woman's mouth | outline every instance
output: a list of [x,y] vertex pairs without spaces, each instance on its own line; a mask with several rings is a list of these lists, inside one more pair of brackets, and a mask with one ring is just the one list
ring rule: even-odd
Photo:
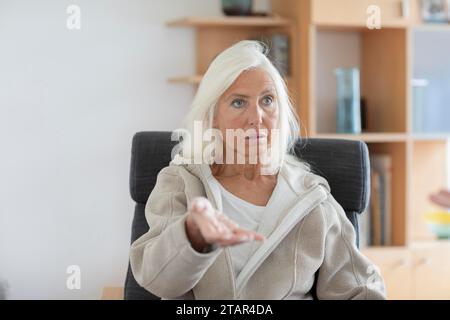
[[263,140],[267,138],[267,135],[263,134],[255,134],[257,135],[245,136],[246,140],[251,141],[258,141]]

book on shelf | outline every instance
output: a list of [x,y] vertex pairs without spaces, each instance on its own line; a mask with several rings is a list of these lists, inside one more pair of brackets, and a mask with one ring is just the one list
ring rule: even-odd
[[256,38],[253,40],[258,40],[266,44],[269,50],[268,57],[280,73],[282,77],[286,77],[290,76],[290,58],[289,54],[290,52],[290,48],[289,35],[280,33],[276,33],[274,34],[262,36],[261,38]]
[[391,156],[382,154],[380,155],[373,155],[370,157],[371,167],[371,191],[370,204],[367,210],[363,214],[360,220],[360,247],[375,246],[387,246],[392,245],[392,227],[391,223],[392,219],[391,201],[392,185],[392,171]]
[[382,246],[382,230],[381,223],[382,225],[381,202],[381,198],[380,174],[375,171],[371,171],[371,195],[370,210],[371,214],[370,225],[370,233],[371,235],[370,240],[371,240],[370,244],[374,246]]

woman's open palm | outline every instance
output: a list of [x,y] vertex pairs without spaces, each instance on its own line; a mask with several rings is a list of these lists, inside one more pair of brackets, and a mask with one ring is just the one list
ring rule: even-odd
[[237,224],[224,214],[214,209],[212,205],[208,199],[199,197],[192,200],[190,206],[188,219],[194,222],[187,225],[194,226],[190,228],[197,228],[197,232],[201,235],[206,243],[210,245],[217,245],[222,247],[231,246],[254,240],[262,241],[266,238],[259,233],[241,228]]

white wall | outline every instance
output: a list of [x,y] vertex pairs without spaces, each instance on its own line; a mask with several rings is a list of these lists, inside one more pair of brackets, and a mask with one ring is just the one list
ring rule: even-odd
[[[191,29],[170,29],[165,26],[165,21],[189,15],[220,15],[220,0],[196,0],[0,0],[0,274],[0,278],[9,281],[10,298],[59,299],[100,298],[102,286],[122,286],[127,266],[131,219],[134,205],[129,195],[128,182],[131,137],[135,132],[143,130],[170,130],[178,126],[194,94],[193,87],[168,84],[166,80],[170,76],[194,73],[194,35]],[[81,266],[81,291],[66,289],[66,267],[73,264]],[[71,3],[81,7],[81,31],[70,31],[66,28],[67,8]]]

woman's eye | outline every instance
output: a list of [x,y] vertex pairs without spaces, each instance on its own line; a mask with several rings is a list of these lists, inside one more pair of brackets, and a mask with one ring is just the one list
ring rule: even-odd
[[245,101],[241,99],[236,99],[232,101],[231,105],[236,108],[243,108],[241,107],[245,106]]
[[268,106],[270,106],[273,102],[273,98],[271,96],[268,96],[264,97],[262,101],[263,103],[263,105]]

